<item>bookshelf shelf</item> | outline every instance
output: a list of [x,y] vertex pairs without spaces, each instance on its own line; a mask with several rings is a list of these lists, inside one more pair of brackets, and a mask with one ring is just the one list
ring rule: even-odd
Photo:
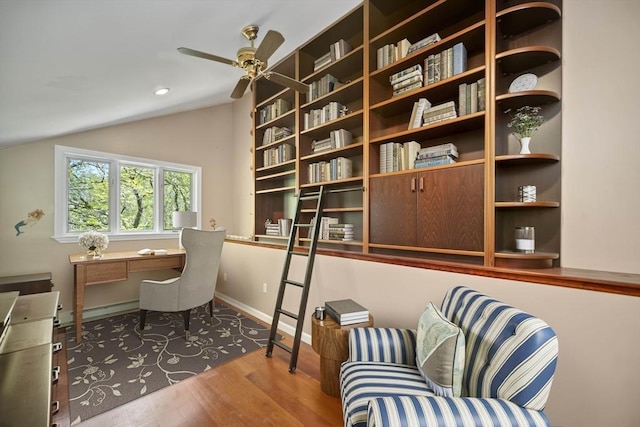
[[[296,192],[304,188],[346,189],[358,185],[363,191],[327,193],[324,216],[338,218],[341,223],[354,223],[355,241],[320,241],[321,246],[332,254],[353,251],[367,254],[512,268],[558,267],[560,258],[562,118],[562,0],[533,1],[481,0],[365,0],[274,66],[274,70],[319,88],[328,73],[342,83],[336,89],[314,99],[261,78],[254,80],[254,139],[255,225],[256,239],[278,244],[279,240],[261,235],[265,219],[292,218]],[[454,164],[381,173],[380,161],[390,152],[390,142],[403,144],[414,141],[423,149],[453,142],[460,156]],[[446,67],[440,79],[423,75],[423,86],[394,96],[390,77],[418,64],[428,73],[440,54],[440,68],[457,56],[444,51],[461,43],[465,46],[466,63],[454,73]],[[507,110],[526,106],[541,106],[545,122],[533,139],[534,154],[519,155],[519,144],[509,131]],[[454,102],[445,114],[455,111],[457,117],[409,129],[414,105],[422,97],[434,106]],[[355,177],[309,184],[309,174],[318,174],[317,164],[341,157],[350,159]],[[533,255],[511,252],[514,226],[535,225],[538,251]],[[347,114],[305,130],[310,115],[316,113],[334,101],[347,107]],[[285,144],[292,145],[295,159],[273,166],[261,167],[265,151]],[[407,40],[410,46],[438,33],[440,40],[398,58],[388,54],[391,46]],[[259,123],[259,110],[282,100],[291,103],[292,110],[264,124]],[[535,73],[539,85],[533,90],[507,93],[513,78],[522,73]],[[539,202],[516,203],[519,185],[536,185]],[[280,140],[261,145],[268,128],[289,127],[293,134]],[[348,136],[349,145],[314,153],[314,148],[340,145],[337,135]],[[312,221],[314,207],[304,205],[301,222]],[[297,246],[310,245],[304,231],[295,236]]]

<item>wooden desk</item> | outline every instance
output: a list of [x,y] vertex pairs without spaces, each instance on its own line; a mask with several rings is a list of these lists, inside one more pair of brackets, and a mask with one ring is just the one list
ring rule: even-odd
[[127,280],[130,273],[159,270],[172,269],[182,270],[185,264],[186,254],[185,249],[169,249],[167,254],[159,255],[139,255],[136,251],[126,252],[112,252],[104,253],[101,259],[88,258],[83,254],[69,256],[69,260],[74,268],[74,298],[73,302],[74,318],[76,329],[76,339],[79,343],[82,338],[82,320],[85,286]]

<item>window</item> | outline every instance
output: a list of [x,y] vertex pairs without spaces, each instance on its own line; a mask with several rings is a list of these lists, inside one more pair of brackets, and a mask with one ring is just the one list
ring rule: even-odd
[[61,242],[76,242],[78,234],[88,230],[104,231],[114,240],[164,238],[173,233],[172,211],[200,211],[201,168],[197,167],[67,147],[55,146],[55,214],[55,239]]

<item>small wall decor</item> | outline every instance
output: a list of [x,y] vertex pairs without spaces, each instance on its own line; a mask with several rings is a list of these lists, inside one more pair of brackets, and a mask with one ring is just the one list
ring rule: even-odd
[[35,225],[45,214],[43,210],[37,209],[28,213],[27,219],[22,220],[16,223],[14,227],[17,233],[16,236],[24,234],[24,231],[21,231],[20,228],[28,225],[31,226]]
[[211,227],[211,228],[215,229],[216,227],[216,220],[214,218],[210,218],[209,223]]

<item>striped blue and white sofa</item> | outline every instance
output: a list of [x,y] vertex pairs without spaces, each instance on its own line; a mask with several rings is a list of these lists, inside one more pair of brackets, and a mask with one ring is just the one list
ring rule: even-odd
[[461,397],[439,397],[429,388],[416,366],[416,330],[391,328],[353,328],[349,336],[349,359],[342,364],[340,373],[341,395],[345,426],[386,426],[391,427],[436,426],[528,426],[549,426],[550,422],[543,411],[549,394],[557,362],[558,344],[555,332],[542,320],[465,286],[457,286],[448,291],[441,306],[442,314],[461,328],[466,340],[464,368]]

